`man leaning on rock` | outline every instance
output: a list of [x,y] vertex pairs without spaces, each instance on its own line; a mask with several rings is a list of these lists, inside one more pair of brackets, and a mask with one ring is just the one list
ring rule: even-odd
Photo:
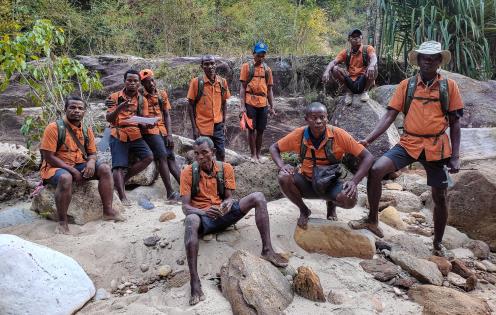
[[[269,147],[272,157],[279,169],[278,181],[282,191],[300,210],[300,216],[297,223],[299,227],[306,229],[311,211],[304,202],[302,198],[327,200],[327,220],[337,220],[336,211],[336,206],[348,209],[354,207],[357,201],[357,185],[367,174],[373,162],[372,154],[343,129],[328,124],[327,108],[322,104],[314,101],[305,108],[305,120],[308,125],[296,129]],[[339,163],[345,153],[351,154],[357,157],[360,161],[358,169],[352,179],[343,183],[339,178],[341,174]],[[300,155],[301,166],[298,173],[294,166],[284,162],[281,156],[282,152],[294,152]]]
[[[438,71],[440,67],[449,63],[451,56],[449,51],[441,49],[441,44],[434,41],[421,43],[420,48],[409,53],[409,63],[418,66],[420,71],[417,75],[402,81],[398,86],[389,104],[387,112],[381,119],[373,131],[360,143],[367,146],[385,132],[401,111],[405,115],[403,133],[398,144],[392,148],[376,161],[372,167],[368,179],[368,199],[370,206],[368,218],[350,222],[351,227],[357,229],[366,228],[374,230],[378,230],[378,221],[379,203],[382,191],[381,181],[385,175],[403,168],[417,161],[421,163],[427,172],[427,183],[432,189],[432,195],[434,203],[434,255],[446,255],[445,249],[441,244],[448,216],[446,197],[448,182],[448,167],[450,173],[457,173],[460,167],[459,156],[460,139],[461,131],[459,119],[463,114],[463,104],[458,87],[455,81],[443,77]],[[449,127],[450,137],[445,133]]]
[[190,276],[191,293],[190,304],[194,305],[205,299],[198,274],[197,267],[197,261],[199,246],[199,236],[220,232],[242,219],[251,209],[255,208],[255,221],[262,240],[262,248],[261,257],[275,265],[281,267],[287,266],[287,260],[274,251],[271,243],[269,217],[267,209],[267,203],[262,192],[254,192],[242,198],[238,201],[233,199],[232,194],[235,188],[234,168],[228,163],[215,160],[215,149],[213,141],[209,138],[203,136],[196,139],[193,147],[196,161],[191,165],[186,166],[181,173],[180,188],[183,205],[183,211],[186,215],[185,224],[185,244]]
[[81,183],[86,180],[99,179],[98,187],[103,206],[104,220],[124,221],[124,219],[112,208],[113,190],[113,183],[111,171],[108,165],[96,161],[96,148],[94,135],[92,129],[84,127],[82,123],[87,107],[86,103],[79,97],[71,96],[65,99],[65,116],[55,122],[50,123],[45,130],[41,142],[40,148],[42,155],[41,177],[46,184],[56,187],[55,198],[58,220],[56,233],[69,234],[67,212],[72,196],[73,183]]

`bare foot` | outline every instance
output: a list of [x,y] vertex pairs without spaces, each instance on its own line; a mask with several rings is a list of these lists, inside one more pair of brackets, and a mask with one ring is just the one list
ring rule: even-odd
[[367,219],[369,218],[363,218],[359,220],[353,220],[349,221],[348,225],[353,229],[366,229],[370,231],[380,238],[384,237],[382,230],[379,228],[378,223],[372,223]]
[[305,229],[307,229],[307,225],[309,218],[310,214],[311,216],[311,212],[309,209],[303,210],[300,209],[300,216],[298,219],[297,224],[300,228]]
[[331,202],[327,202],[327,220],[333,221],[337,221],[338,220],[336,210],[336,206],[335,204]]
[[121,214],[116,212],[112,212],[112,214],[104,214],[103,216],[103,220],[106,221],[123,222],[127,221],[126,220]]
[[54,234],[59,234],[70,235],[70,232],[67,224],[57,224],[57,225],[54,232],[56,233]]
[[261,258],[262,258],[268,261],[277,267],[287,267],[288,265],[288,260],[281,255],[273,251],[269,251],[265,253],[262,253]]
[[201,285],[199,281],[192,281],[191,284],[191,296],[189,302],[190,305],[195,305],[199,303],[200,301],[204,301],[205,300],[205,296],[201,288]]

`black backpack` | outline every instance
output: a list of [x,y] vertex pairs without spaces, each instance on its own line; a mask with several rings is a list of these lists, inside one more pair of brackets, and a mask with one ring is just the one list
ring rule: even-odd
[[[198,193],[200,177],[200,168],[199,163],[195,161],[192,165],[192,177],[191,198],[194,198]],[[219,170],[216,175],[217,185],[217,190],[219,195],[222,200],[225,194],[224,166],[222,161],[216,161]]]
[[325,145],[325,150],[326,158],[316,158],[314,157],[315,153],[313,151],[312,154],[312,158],[306,158],[306,154],[308,147],[305,145],[304,140],[305,130],[302,135],[300,147],[300,159],[301,163],[303,163],[304,159],[321,160],[327,160],[332,164],[339,164],[340,162],[335,156],[333,152],[333,138],[328,139],[328,140]]
[[[203,76],[198,76],[198,87],[197,92],[194,103],[196,107],[196,105],[200,100],[203,95],[205,82],[204,81]],[[221,88],[221,92],[222,100],[227,90],[227,89],[224,85],[224,79],[220,77],[219,83],[220,83]]]

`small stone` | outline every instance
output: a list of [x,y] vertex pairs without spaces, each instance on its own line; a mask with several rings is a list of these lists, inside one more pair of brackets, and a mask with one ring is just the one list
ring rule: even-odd
[[124,308],[124,304],[117,302],[118,303],[114,303],[111,305],[111,309],[114,310],[119,310]]
[[171,266],[167,265],[163,265],[159,267],[158,271],[158,275],[161,277],[167,277],[172,271],[172,270]]
[[396,183],[392,182],[394,183],[387,183],[383,186],[385,186],[385,189],[391,190],[395,190],[402,191],[403,189],[403,188],[400,184]]
[[202,237],[203,241],[209,241],[213,240],[214,236],[213,234],[207,234]]
[[101,300],[105,300],[109,298],[110,296],[110,294],[103,288],[99,288],[96,293],[95,296],[95,300],[97,301]]
[[482,279],[483,279],[492,284],[492,285],[496,285],[496,276],[495,276],[492,274],[483,272],[482,274],[481,272]]
[[435,263],[442,274],[443,276],[447,276],[450,272],[452,270],[452,266],[451,264],[446,258],[437,256],[432,256],[427,259]]
[[379,214],[379,220],[382,222],[399,230],[404,230],[406,229],[406,225],[402,220],[396,208],[389,206],[381,211]]
[[117,280],[113,279],[112,278],[110,285],[112,293],[113,292],[117,290]]
[[466,282],[464,288],[467,292],[470,291],[474,291],[477,286],[478,280],[476,276],[477,275],[472,275],[472,276],[466,279]]
[[128,287],[132,285],[132,283],[128,281],[123,284],[125,285],[123,286]]
[[167,245],[167,249],[172,249],[172,243],[170,243]]
[[291,282],[292,280],[293,282],[293,277],[291,275],[287,275],[285,276],[287,280]]
[[156,245],[160,240],[160,237],[156,235],[154,235],[149,237],[148,237],[143,240],[145,246],[151,247]]
[[451,251],[455,258],[461,259],[472,258],[474,257],[474,255],[472,251],[466,248],[457,248],[452,250]]
[[392,284],[392,285],[403,288],[408,289],[417,283],[415,279],[410,277],[406,277],[408,278],[396,278]]
[[148,292],[149,289],[147,285],[141,285],[140,287],[139,285],[138,292],[139,294],[140,292],[140,294]]
[[410,215],[415,218],[418,219],[423,219],[425,222],[426,217],[424,216],[426,215],[421,212],[411,212]]
[[447,280],[452,284],[459,287],[464,287],[466,280],[462,277],[459,275],[452,272],[450,272],[447,277]]
[[486,264],[485,266],[482,262],[476,261],[474,261],[474,265],[476,269],[484,271],[488,271],[487,270]]
[[467,278],[473,275],[473,272],[459,259],[455,259],[451,261],[452,267],[452,271],[457,274],[461,276],[466,279]]
[[384,311],[384,305],[383,303],[377,295],[374,295],[371,300],[372,305],[374,309],[377,313],[380,313]]
[[320,281],[318,275],[309,267],[301,266],[297,269],[298,273],[294,279],[293,282],[294,289],[297,294],[303,297],[316,302],[324,302],[326,301]]
[[164,241],[159,241],[159,247],[164,248],[169,244],[168,242]]
[[176,214],[172,211],[166,211],[160,215],[159,221],[162,222],[168,221],[172,220],[176,218]]
[[397,287],[393,287],[393,289],[394,293],[398,296],[402,296],[403,294],[403,292],[399,289]]
[[288,275],[292,277],[290,278],[294,278],[295,275],[296,277],[297,272],[291,265],[287,265],[289,266],[282,268],[284,267],[278,267],[279,271],[284,275],[286,276]]
[[125,293],[127,294],[131,294],[134,292],[132,290],[128,289],[128,291],[127,289]]
[[130,286],[131,289],[136,289],[137,287],[137,286],[133,284],[133,285]]
[[432,229],[428,228],[424,228],[419,226],[413,225],[409,225],[406,230],[408,232],[424,236],[429,237],[433,235]]
[[155,263],[156,265],[160,265],[161,261],[161,259],[159,258],[157,258]]
[[359,263],[363,270],[373,275],[375,279],[384,282],[388,281],[396,276],[401,270],[401,268],[390,262],[382,258],[378,259],[368,260],[364,260]]
[[384,250],[381,250],[381,253],[386,257],[390,257],[391,251],[386,249],[382,249]]
[[345,302],[345,298],[344,294],[334,291],[336,290],[331,290],[328,295],[327,299],[331,304],[340,305],[344,303]]
[[184,265],[184,259],[177,259],[176,262],[178,265]]
[[450,282],[446,280],[444,280],[442,286],[446,287],[450,287]]
[[490,249],[488,244],[482,241],[478,240],[472,240],[463,246],[466,248],[470,250],[475,256],[476,257],[480,259],[486,259],[489,257]]
[[376,239],[375,244],[376,248],[380,250],[386,249],[390,251],[392,247],[391,244],[387,243],[387,242],[381,239]]
[[123,290],[126,286],[123,284],[119,284],[117,288],[120,290]]
[[425,283],[430,283],[438,286],[442,285],[443,280],[443,276],[439,270],[436,264],[430,261],[424,259],[420,259],[413,256],[404,251],[399,251],[393,250],[391,254],[391,258],[393,262],[409,273],[418,280]]
[[496,272],[496,265],[491,262],[487,260],[483,260],[482,263],[483,264],[484,264],[487,269],[487,271],[492,272]]
[[143,272],[147,272],[149,270],[149,266],[145,264],[141,264],[140,266],[140,270]]

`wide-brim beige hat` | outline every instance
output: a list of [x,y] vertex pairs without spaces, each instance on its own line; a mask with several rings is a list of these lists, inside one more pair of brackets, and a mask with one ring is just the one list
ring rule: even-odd
[[430,55],[437,54],[442,54],[442,60],[440,67],[449,63],[451,59],[451,55],[450,51],[446,50],[442,50],[441,43],[434,41],[428,41],[421,44],[419,48],[411,51],[408,55],[409,62],[410,64],[418,66],[417,57],[418,59],[418,54],[426,54]]

